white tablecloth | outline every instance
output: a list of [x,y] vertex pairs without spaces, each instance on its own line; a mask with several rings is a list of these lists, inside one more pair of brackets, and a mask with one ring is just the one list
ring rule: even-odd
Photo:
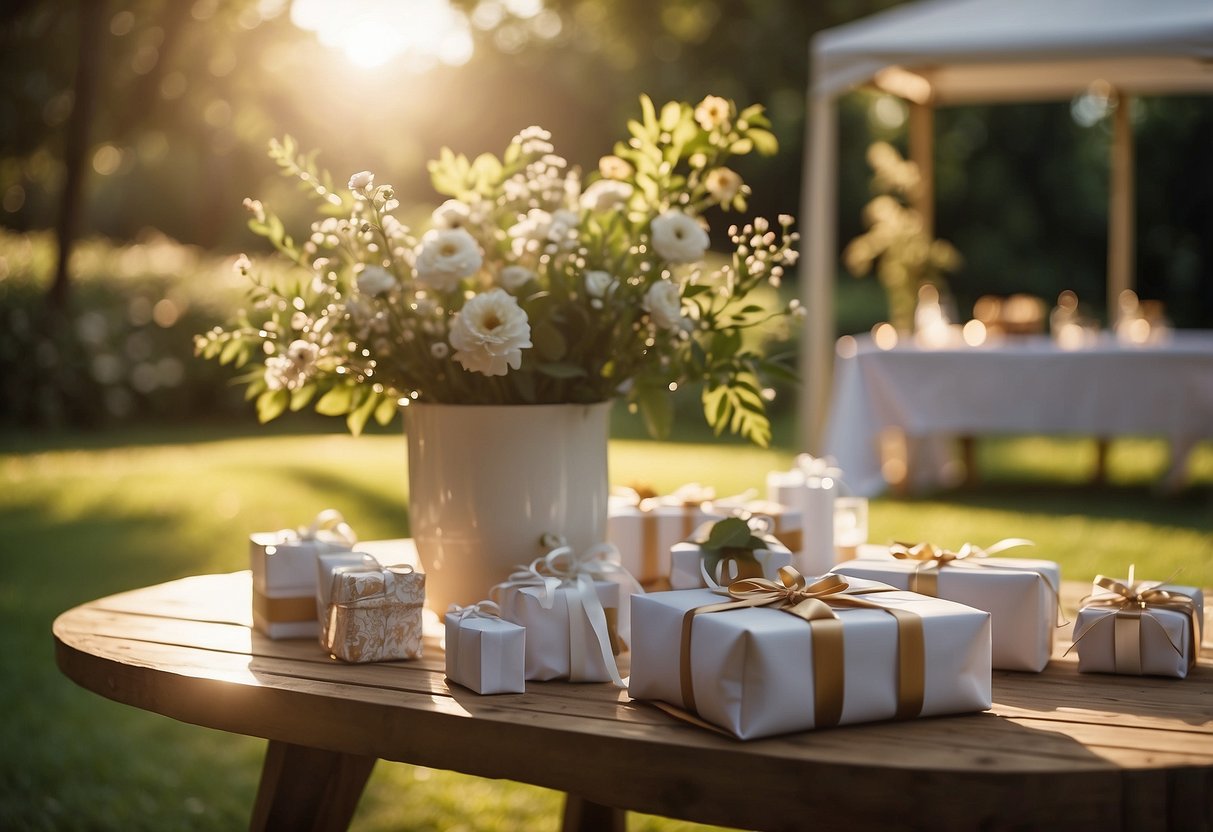
[[[1162,343],[1140,346],[1123,346],[1109,336],[1084,349],[1062,350],[1045,336],[1017,338],[986,346],[927,349],[908,344],[881,351],[866,335],[849,341],[836,360],[834,391],[825,440],[825,452],[836,458],[852,491],[861,496],[874,496],[888,485],[882,475],[878,438],[884,429],[899,428],[911,439],[956,435],[1026,434],[1110,437],[1130,435],[1163,436],[1171,441],[1172,478],[1181,476],[1188,453],[1199,440],[1213,437],[1213,331],[1177,331]],[[929,484],[939,471],[937,450],[929,470],[915,472],[915,485]]]

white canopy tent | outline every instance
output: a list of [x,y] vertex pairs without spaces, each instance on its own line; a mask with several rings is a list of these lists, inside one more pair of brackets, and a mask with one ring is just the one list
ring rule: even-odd
[[865,84],[908,100],[910,157],[920,166],[926,187],[919,207],[930,230],[933,224],[933,109],[940,106],[1069,99],[1098,85],[1117,97],[1111,164],[1108,246],[1108,296],[1110,309],[1122,290],[1133,287],[1133,148],[1126,96],[1213,93],[1213,0],[924,0],[818,33],[812,40],[801,216],[806,229],[800,279],[802,296],[809,313],[802,344],[802,446],[819,453],[828,403],[835,334],[833,288],[837,270],[837,98]]

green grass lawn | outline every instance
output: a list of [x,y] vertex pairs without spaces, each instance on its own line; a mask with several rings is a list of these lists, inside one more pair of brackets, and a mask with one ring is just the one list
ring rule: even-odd
[[[69,683],[54,667],[50,624],[59,611],[109,593],[192,574],[246,568],[248,533],[301,524],[325,507],[339,508],[364,539],[407,534],[405,442],[394,433],[363,436],[183,429],[86,436],[0,436],[0,654],[7,665],[0,679],[0,829],[234,829],[248,823],[264,742],[183,724],[111,702]],[[981,446],[982,487],[909,500],[882,498],[871,505],[872,540],[931,540],[950,546],[1020,535],[1037,541],[1036,556],[1058,560],[1066,578],[1088,580],[1098,572],[1120,573],[1136,562],[1139,577],[1166,578],[1182,567],[1179,582],[1213,586],[1213,448],[1206,442],[1193,461],[1194,484],[1178,495],[1159,496],[1150,487],[1165,465],[1165,446],[1149,441],[1119,442],[1113,448],[1108,486],[1087,486],[1094,450],[1091,442],[1024,439],[987,442]],[[356,830],[556,829],[561,796],[548,790],[381,762],[358,809]],[[690,480],[714,485],[721,494],[762,487],[766,471],[790,464],[792,451],[703,442],[657,443],[620,439],[610,446],[614,482],[646,482],[664,490]],[[702,828],[657,818],[630,816],[632,831]]]

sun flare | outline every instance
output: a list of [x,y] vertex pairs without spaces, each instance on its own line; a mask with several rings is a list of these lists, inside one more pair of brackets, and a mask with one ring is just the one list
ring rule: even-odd
[[295,0],[291,8],[291,22],[303,29],[315,32],[323,45],[341,51],[352,64],[365,69],[380,67],[400,57],[407,57],[422,66],[438,61],[450,65],[462,65],[471,57],[473,47],[469,24],[463,13],[451,6],[448,0]]

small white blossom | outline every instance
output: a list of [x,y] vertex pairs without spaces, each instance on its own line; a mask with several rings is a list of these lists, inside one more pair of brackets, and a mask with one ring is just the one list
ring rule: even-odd
[[247,275],[250,270],[252,265],[250,260],[246,255],[242,253],[236,259],[233,264],[233,270],[239,274],[243,275]]
[[735,198],[741,189],[743,182],[739,174],[727,167],[720,167],[709,172],[705,182],[705,186],[708,192],[718,203],[727,204]]
[[509,369],[518,369],[521,364],[521,350],[532,346],[530,326],[526,313],[519,305],[516,299],[499,287],[472,297],[452,319],[449,341],[455,350],[454,357],[467,370],[491,376],[505,375]]
[[388,292],[397,285],[396,278],[383,267],[371,265],[363,269],[356,277],[356,285],[359,292],[373,296],[379,296]]
[[634,170],[631,164],[618,156],[614,155],[608,155],[602,157],[599,162],[599,170],[602,176],[607,179],[620,180],[626,179],[631,176]]
[[682,322],[680,289],[674,282],[667,280],[660,280],[652,285],[646,293],[643,304],[644,308],[658,327],[665,329],[672,330],[681,328]]
[[614,277],[605,271],[597,270],[591,270],[586,272],[584,277],[586,292],[593,298],[603,298],[616,282]]
[[552,226],[552,216],[549,212],[536,208],[528,211],[525,217],[521,219],[508,230],[508,235],[512,238],[541,241],[546,239]]
[[415,267],[418,281],[440,291],[450,291],[456,288],[460,280],[477,272],[482,265],[483,257],[475,240],[464,228],[450,229],[432,229],[425,234],[418,248]]
[[448,344],[444,342],[436,342],[431,344],[430,351],[433,358],[440,360],[446,359],[450,354],[450,348]]
[[295,340],[290,344],[285,352],[266,358],[264,379],[269,390],[296,390],[303,386],[315,371],[315,366],[320,350],[316,344],[302,340]]
[[700,260],[704,255],[710,242],[709,234],[695,219],[681,212],[670,210],[653,219],[651,225],[653,247],[659,256],[671,263],[688,263]]
[[631,184],[610,179],[600,179],[590,184],[580,198],[580,204],[583,209],[602,212],[611,210],[626,205],[634,190]]
[[449,199],[436,209],[432,215],[432,220],[435,227],[446,229],[462,228],[466,226],[471,218],[471,208],[467,204],[457,200]]
[[525,286],[527,283],[536,278],[536,273],[525,267],[517,265],[510,265],[502,269],[499,280],[500,285],[510,292],[515,292]]
[[243,205],[254,217],[259,222],[265,223],[266,217],[263,205],[261,201],[248,198],[243,199]]
[[695,109],[694,116],[696,120],[704,130],[711,130],[724,124],[730,116],[730,106],[727,100],[718,96],[707,95]]
[[347,184],[349,189],[357,194],[366,195],[373,188],[374,180],[374,174],[369,171],[364,170],[356,173],[351,176]]

